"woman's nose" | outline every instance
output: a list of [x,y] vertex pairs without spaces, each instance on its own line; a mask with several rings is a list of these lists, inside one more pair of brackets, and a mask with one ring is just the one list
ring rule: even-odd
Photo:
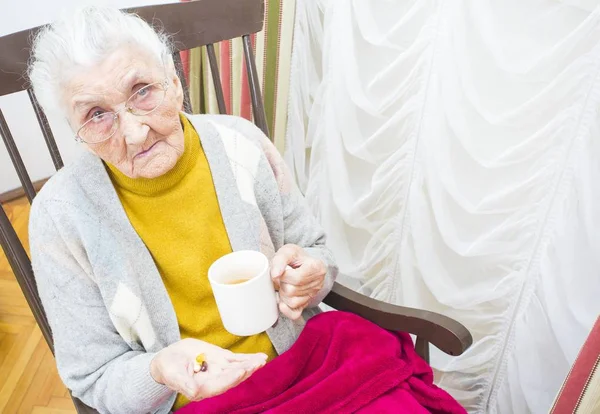
[[119,114],[119,120],[121,132],[125,140],[128,145],[134,145],[141,144],[146,141],[149,129],[148,126],[141,122],[141,118],[132,114],[126,109]]

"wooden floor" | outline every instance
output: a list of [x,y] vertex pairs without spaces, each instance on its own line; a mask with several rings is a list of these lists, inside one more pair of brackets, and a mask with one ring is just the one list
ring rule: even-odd
[[[67,391],[57,373],[54,359],[32,315],[1,248],[0,250],[0,413],[7,414],[18,413],[59,414],[76,413]],[[26,199],[20,199],[3,205],[19,236],[28,249],[27,230],[29,207]]]

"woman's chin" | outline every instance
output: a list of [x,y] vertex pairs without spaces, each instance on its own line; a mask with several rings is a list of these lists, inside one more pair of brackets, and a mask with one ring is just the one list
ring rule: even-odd
[[[149,179],[156,178],[165,174],[169,171],[176,165],[178,158],[175,154],[158,154],[151,158],[139,163],[135,159],[131,178],[144,178]],[[141,164],[139,166],[134,164]]]
[[165,161],[155,163],[145,166],[136,173],[136,178],[142,178],[151,179],[156,178],[165,174],[173,168],[176,162],[165,162],[168,160],[163,160]]

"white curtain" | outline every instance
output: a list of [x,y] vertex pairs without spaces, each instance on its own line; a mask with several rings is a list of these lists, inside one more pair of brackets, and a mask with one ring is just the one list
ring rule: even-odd
[[459,320],[470,329],[475,343],[463,356],[452,358],[436,352],[431,356],[438,384],[458,399],[471,413],[546,413],[600,309],[600,19],[600,10],[593,1],[485,0],[394,1],[390,0],[298,0],[291,78],[286,156],[313,210],[324,226],[347,283],[354,283],[360,291],[385,301],[435,311]]

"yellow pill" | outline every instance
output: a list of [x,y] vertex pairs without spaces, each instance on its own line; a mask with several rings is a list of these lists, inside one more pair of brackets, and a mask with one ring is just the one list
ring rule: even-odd
[[195,359],[198,364],[202,365],[202,363],[206,361],[205,356],[206,355],[202,353],[202,354],[197,355],[196,359]]

